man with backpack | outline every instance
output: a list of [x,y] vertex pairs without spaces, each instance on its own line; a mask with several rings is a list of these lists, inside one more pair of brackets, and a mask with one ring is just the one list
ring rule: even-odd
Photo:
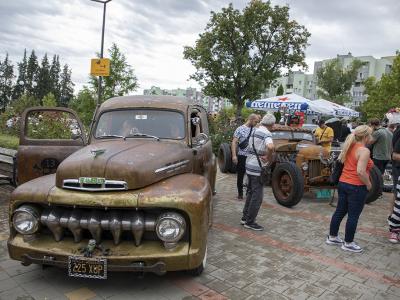
[[259,122],[259,118],[257,114],[250,114],[245,124],[242,125],[237,128],[234,133],[231,145],[232,159],[233,163],[237,165],[236,169],[237,173],[237,184],[238,198],[239,200],[243,199],[243,181],[246,171],[245,167],[246,163],[246,159],[248,154],[248,142],[251,134],[254,128],[257,124]]

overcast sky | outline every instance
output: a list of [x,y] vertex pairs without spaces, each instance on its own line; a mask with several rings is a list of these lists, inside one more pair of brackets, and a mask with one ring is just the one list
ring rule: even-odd
[[[183,60],[183,46],[192,45],[204,29],[210,17],[210,11],[219,11],[231,1],[213,0],[114,0],[107,5],[105,44],[106,50],[114,41],[127,56],[129,64],[134,68],[140,84],[137,94],[154,85],[164,88],[185,88],[189,86],[198,87],[196,83],[187,79],[195,70],[188,61]],[[49,55],[59,54],[63,63],[68,63],[72,69],[73,80],[76,84],[76,90],[87,82],[91,58],[100,50],[102,11],[102,4],[84,0],[0,0],[0,60],[7,51],[14,63],[21,60],[24,48],[30,52],[33,48],[41,58],[46,51]],[[288,0],[284,1],[276,0],[272,4],[288,4],[290,8],[290,16],[311,31],[310,46],[305,50],[309,67],[308,73],[312,72],[314,61],[333,57],[350,52],[355,56],[370,55],[377,57],[392,55],[400,48],[399,36],[400,30],[400,0]],[[234,7],[242,9],[249,1],[233,0]]]

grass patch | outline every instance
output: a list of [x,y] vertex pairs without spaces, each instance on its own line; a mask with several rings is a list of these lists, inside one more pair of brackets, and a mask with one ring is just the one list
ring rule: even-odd
[[0,133],[0,147],[6,148],[13,149],[17,150],[19,143],[19,138],[16,136]]

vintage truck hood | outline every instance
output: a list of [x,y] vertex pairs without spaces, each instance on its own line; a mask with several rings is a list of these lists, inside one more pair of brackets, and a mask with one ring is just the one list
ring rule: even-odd
[[104,178],[108,180],[126,181],[128,189],[134,189],[141,188],[177,174],[192,172],[192,160],[193,152],[188,146],[181,142],[169,141],[159,141],[147,139],[135,138],[137,139],[117,140],[116,139],[98,142],[87,146],[71,155],[60,164],[57,170],[56,177],[56,183],[57,187],[63,187],[64,180],[73,179],[78,179],[81,177],[93,177]]

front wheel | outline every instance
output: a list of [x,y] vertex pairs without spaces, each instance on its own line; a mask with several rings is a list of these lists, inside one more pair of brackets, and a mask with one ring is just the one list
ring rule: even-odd
[[203,260],[201,264],[198,267],[194,269],[188,270],[188,273],[193,276],[200,276],[203,272],[206,266],[207,256],[207,245],[206,248]]
[[291,207],[297,204],[301,199],[303,195],[304,189],[304,180],[300,169],[294,163],[290,162],[283,162],[277,164],[272,174],[272,188],[274,196],[278,203],[286,207]]

